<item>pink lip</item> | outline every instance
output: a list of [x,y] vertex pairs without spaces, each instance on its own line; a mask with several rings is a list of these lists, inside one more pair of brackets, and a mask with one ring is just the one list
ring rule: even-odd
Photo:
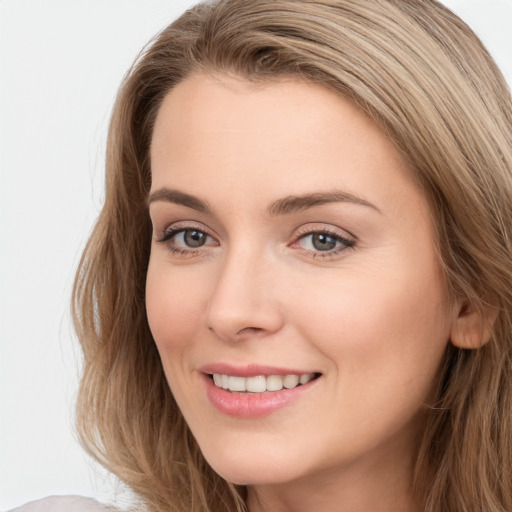
[[272,375],[300,375],[308,373],[315,373],[315,371],[307,370],[301,370],[268,366],[257,365],[253,364],[249,365],[243,365],[237,366],[225,363],[215,363],[206,365],[198,369],[201,373],[210,374],[216,373],[219,374],[243,377],[251,377],[263,375],[267,376]]
[[290,370],[273,367],[255,366],[235,367],[224,364],[213,364],[201,368],[207,396],[214,407],[224,414],[241,418],[256,418],[266,416],[293,403],[309,392],[319,379],[315,379],[306,384],[290,389],[284,389],[277,391],[250,394],[233,392],[217,387],[209,375],[215,373],[236,376],[246,377],[262,375],[278,375],[301,374],[308,372]]

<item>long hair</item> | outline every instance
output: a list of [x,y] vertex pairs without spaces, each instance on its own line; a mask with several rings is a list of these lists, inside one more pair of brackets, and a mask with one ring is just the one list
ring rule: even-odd
[[73,297],[74,321],[84,354],[84,367],[77,407],[79,433],[86,449],[141,496],[150,511],[243,511],[245,488],[233,486],[214,473],[203,458],[171,394],[146,320],[144,291],[151,233],[146,201],[151,181],[149,150],[155,116],[166,93],[193,73],[221,73],[263,82],[286,76],[298,77],[338,92],[376,121],[409,162],[411,176],[429,199],[436,227],[439,257],[452,293],[465,297],[482,314],[491,307],[498,311],[489,343],[470,351],[449,345],[440,376],[435,406],[428,415],[421,438],[413,485],[427,512],[511,512],[512,504],[512,105],[508,86],[481,42],[461,20],[435,0],[222,0],[201,4],[188,11],[158,35],[136,61],[123,82],[114,107],[108,139],[105,202],[78,268]]

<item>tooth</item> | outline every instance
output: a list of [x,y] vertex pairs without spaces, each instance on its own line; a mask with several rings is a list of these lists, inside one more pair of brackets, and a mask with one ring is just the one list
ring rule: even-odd
[[249,392],[265,392],[267,389],[266,378],[263,376],[256,376],[254,377],[250,377],[246,379],[246,390]]
[[241,392],[246,391],[246,379],[243,377],[233,376],[229,376],[229,389],[232,391],[236,391]]
[[289,389],[295,388],[299,383],[303,385],[314,379],[315,373],[302,374],[302,375],[291,374],[284,376],[275,375],[267,376],[256,376],[247,378],[214,373],[213,378],[214,384],[218,387],[237,392],[243,392],[262,393],[266,391],[280,391],[284,388]]
[[266,379],[266,387],[267,391],[278,391],[282,389],[283,387],[283,379],[281,376],[273,375],[272,376],[268,376]]
[[300,384],[306,384],[312,380],[314,376],[313,372],[308,374],[304,374],[300,376]]
[[295,387],[299,384],[299,376],[297,375],[286,375],[283,380],[283,386],[288,389],[291,389]]

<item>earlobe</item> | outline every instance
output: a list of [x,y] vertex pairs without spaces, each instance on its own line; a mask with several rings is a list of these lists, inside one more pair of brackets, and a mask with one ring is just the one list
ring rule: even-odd
[[465,300],[459,304],[457,315],[452,325],[450,336],[451,343],[458,348],[467,349],[475,349],[480,348],[486,344],[490,340],[495,322],[500,308],[492,306],[488,304],[484,304],[480,307],[475,307],[469,300]]

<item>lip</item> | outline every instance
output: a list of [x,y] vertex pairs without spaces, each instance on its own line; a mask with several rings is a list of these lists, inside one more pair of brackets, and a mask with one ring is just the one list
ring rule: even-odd
[[314,370],[300,370],[296,369],[252,364],[248,365],[234,365],[226,363],[215,363],[203,366],[198,369],[199,372],[206,374],[212,374],[214,373],[233,376],[244,377],[253,377],[262,375],[267,376],[274,375],[278,375],[282,376],[294,374],[299,375],[310,373],[321,373]]
[[240,366],[234,366],[227,364],[219,363],[205,366],[200,369],[206,390],[206,395],[214,407],[220,412],[229,416],[244,418],[257,418],[267,416],[290,405],[308,394],[314,387],[320,379],[316,378],[304,385],[298,386],[292,389],[283,389],[279,391],[270,391],[254,394],[231,392],[216,386],[209,375],[216,373],[233,376],[248,377],[263,375],[283,375],[313,373],[319,373],[310,371],[300,371],[275,367],[254,365]]

